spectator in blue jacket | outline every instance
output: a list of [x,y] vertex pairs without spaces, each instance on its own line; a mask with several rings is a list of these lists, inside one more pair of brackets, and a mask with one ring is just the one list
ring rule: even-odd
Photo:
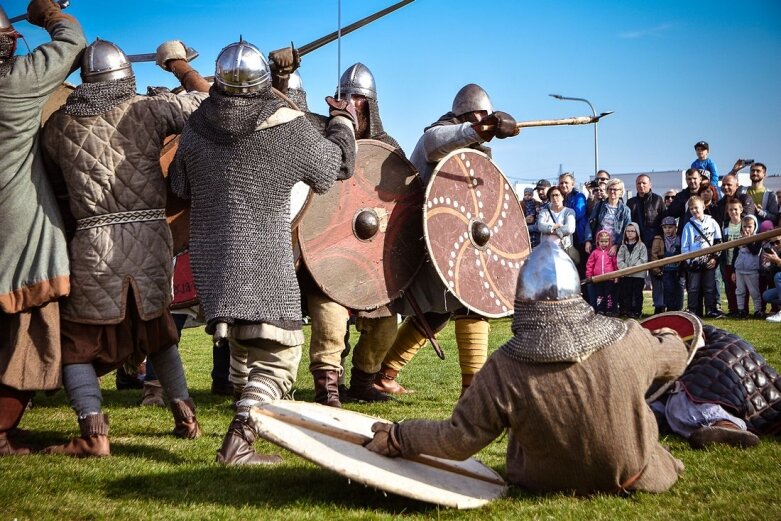
[[588,226],[587,203],[586,196],[575,189],[576,182],[573,174],[567,172],[559,175],[559,186],[561,191],[564,196],[564,206],[573,210],[576,221],[576,227],[573,244],[577,248],[581,261],[577,266],[580,277],[584,279],[585,273],[585,266],[588,255],[584,248]]

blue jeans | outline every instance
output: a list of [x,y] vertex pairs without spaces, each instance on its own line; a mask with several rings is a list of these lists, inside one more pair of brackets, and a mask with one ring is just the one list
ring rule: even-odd
[[762,298],[763,302],[778,305],[776,306],[781,306],[781,270],[773,275],[773,282],[775,287],[767,290],[763,293]]

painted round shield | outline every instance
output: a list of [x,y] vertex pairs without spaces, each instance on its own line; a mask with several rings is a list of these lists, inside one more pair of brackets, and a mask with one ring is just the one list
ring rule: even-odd
[[298,228],[298,236],[304,262],[318,287],[330,298],[348,308],[356,310],[370,310],[386,304],[399,296],[409,284],[425,258],[422,243],[422,219],[423,187],[414,167],[399,150],[377,140],[358,140],[354,177],[336,183],[326,194],[315,194]]
[[512,314],[517,280],[521,264],[531,251],[529,236],[522,208],[509,182],[496,164],[484,153],[470,149],[460,149],[450,153],[438,163],[427,186],[424,213],[424,228],[426,244],[431,261],[446,287],[462,304],[472,311],[491,318],[505,317]]
[[[684,342],[688,353],[686,365],[687,367],[694,357],[703,334],[703,325],[699,318],[690,313],[686,312],[673,311],[669,312],[660,313],[641,321],[640,324],[646,329],[653,331],[662,328],[670,328],[677,332]],[[663,382],[654,382],[646,394],[646,399],[648,403],[655,401],[674,385],[675,380]]]
[[312,403],[284,400],[279,400],[251,409],[249,421],[259,437],[284,448],[318,465],[364,485],[406,497],[452,508],[464,509],[481,507],[505,495],[507,487],[500,475],[474,458],[457,461],[422,455],[405,458],[389,458],[373,452],[362,445],[374,437],[371,428],[374,423],[387,421],[356,412]]

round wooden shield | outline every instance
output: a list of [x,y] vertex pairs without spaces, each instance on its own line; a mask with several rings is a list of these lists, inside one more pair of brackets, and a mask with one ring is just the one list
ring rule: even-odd
[[398,297],[409,284],[422,263],[424,256],[422,241],[421,207],[423,202],[423,187],[414,167],[399,150],[377,140],[358,140],[354,177],[336,183],[326,194],[314,195],[298,228],[298,235],[303,259],[317,285],[330,298],[348,308],[356,310],[370,310],[386,304]]
[[497,473],[473,458],[462,461],[454,461],[420,455],[410,458],[388,458],[375,453],[362,446],[373,437],[371,426],[376,422],[386,421],[352,411],[303,402],[281,400],[251,409],[250,421],[259,436],[327,469],[331,470],[349,479],[374,488],[411,498],[448,507],[462,509],[479,507],[504,495],[508,487]]
[[512,315],[517,281],[521,263],[531,252],[529,236],[522,208],[509,182],[495,163],[484,153],[470,149],[460,149],[450,153],[438,163],[427,186],[424,213],[424,228],[426,244],[431,261],[446,287],[467,308],[486,317],[497,318]]
[[[699,318],[690,313],[686,312],[673,311],[656,314],[640,322],[643,327],[651,331],[666,327],[675,330],[683,340],[688,352],[686,365],[688,366],[698,349],[698,345],[703,333],[703,325]],[[665,393],[675,382],[675,380],[658,383],[655,382],[646,394],[648,403],[653,402]]]

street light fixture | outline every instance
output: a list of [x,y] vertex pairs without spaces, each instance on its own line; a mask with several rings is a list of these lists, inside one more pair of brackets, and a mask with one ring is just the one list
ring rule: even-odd
[[[594,170],[595,176],[599,169],[598,144],[598,118],[594,125]],[[549,96],[559,100],[563,100],[580,101],[586,103],[590,108],[594,117],[596,118],[597,114],[592,104],[588,100],[584,98],[568,97],[557,94],[549,94]],[[601,113],[600,118],[613,113],[612,111]]]

